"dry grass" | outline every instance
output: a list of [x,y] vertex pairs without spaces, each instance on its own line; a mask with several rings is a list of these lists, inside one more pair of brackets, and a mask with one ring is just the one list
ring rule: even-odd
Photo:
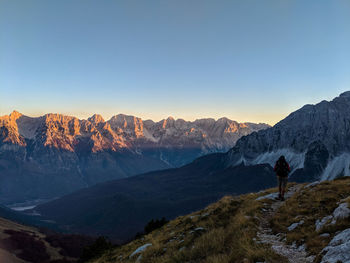
[[[288,243],[290,244],[294,242],[298,245],[305,243],[308,252],[314,255],[318,255],[321,251],[329,242],[337,231],[347,229],[350,225],[349,219],[343,220],[338,220],[336,224],[324,227],[318,232],[316,232],[315,225],[316,220],[332,214],[334,209],[338,207],[340,200],[349,197],[350,193],[350,178],[340,178],[333,181],[325,181],[311,188],[305,188],[288,200],[285,203],[277,212],[271,222],[272,228],[275,233],[286,233]],[[299,222],[304,219],[304,224],[303,224],[292,231],[288,231],[287,227],[294,223]],[[320,237],[321,233],[329,233],[330,237]]]
[[[64,262],[74,261],[76,259],[69,257],[63,257],[60,253],[61,248],[52,246],[49,242],[46,241],[46,235],[39,231],[37,228],[23,225],[0,217],[0,262],[4,261],[5,262],[49,262],[59,260],[68,259]],[[7,258],[10,261],[6,261]]]
[[[142,239],[136,240],[128,244],[106,254],[101,258],[95,261],[95,263],[119,262],[135,262],[136,256],[129,260],[129,255],[137,248],[142,245],[148,243],[152,243],[152,246],[147,248],[142,254],[142,258],[140,262],[165,263],[196,262],[220,263],[231,262],[255,262],[259,261],[280,262],[285,262],[285,259],[277,255],[267,245],[259,244],[254,241],[259,223],[258,217],[260,216],[262,206],[261,202],[254,201],[259,194],[248,194],[237,197],[226,196],[216,203],[209,206],[205,209],[187,216],[182,216],[177,218],[161,228],[154,231]],[[194,230],[200,227],[205,230]]]
[[[154,231],[141,239],[135,240],[123,246],[116,248],[93,262],[97,263],[124,262],[135,262],[139,255],[129,258],[131,254],[137,248],[147,243],[153,243],[142,254],[140,262],[165,263],[199,262],[212,263],[257,262],[276,262],[280,263],[287,262],[287,259],[275,254],[268,245],[260,244],[254,241],[262,214],[262,208],[270,203],[275,202],[270,200],[258,201],[254,200],[259,196],[278,191],[274,188],[255,194],[248,194],[237,197],[228,196],[202,210],[186,216],[181,216],[171,221],[160,229]],[[328,182],[324,182],[311,188],[304,188],[284,203],[278,210],[271,221],[271,227],[275,233],[286,233],[288,243],[306,244],[309,253],[316,255],[329,243],[335,232],[350,227],[349,219],[340,221],[334,225],[323,228],[320,233],[315,232],[315,221],[333,213],[339,201],[349,196],[350,192],[350,178],[344,178]],[[287,227],[304,219],[304,224],[289,232]],[[331,237],[323,237],[319,235],[326,232],[330,233]],[[194,231],[200,227],[204,228],[204,231]],[[346,201],[350,203],[350,197]]]

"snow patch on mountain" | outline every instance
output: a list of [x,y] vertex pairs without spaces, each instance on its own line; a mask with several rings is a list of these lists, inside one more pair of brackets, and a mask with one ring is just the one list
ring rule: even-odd
[[146,139],[152,142],[157,143],[159,142],[160,138],[161,137],[156,138],[145,128],[143,131],[143,135],[145,138]]
[[246,165],[250,165],[267,164],[271,165],[273,167],[280,156],[283,155],[285,156],[289,163],[293,173],[296,169],[303,168],[304,166],[305,152],[301,153],[298,153],[290,149],[285,148],[270,152],[266,152],[257,156],[257,157],[252,160],[243,157],[236,162],[233,166],[235,166],[241,164],[242,162]]
[[349,176],[350,176],[350,153],[344,153],[340,155],[335,157],[330,161],[329,162],[322,175],[321,176],[321,180],[331,180],[335,178],[340,175]]
[[271,152],[267,152],[260,155],[252,162],[253,165],[258,164],[268,163],[269,164],[273,167],[278,159],[283,154],[288,161],[290,165],[293,170],[292,172],[297,169],[305,167],[304,166],[305,152],[303,153],[297,153],[290,149],[279,149],[279,150]]

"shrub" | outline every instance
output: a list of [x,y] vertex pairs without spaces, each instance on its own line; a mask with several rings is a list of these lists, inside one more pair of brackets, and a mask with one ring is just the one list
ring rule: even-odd
[[99,257],[107,251],[114,247],[113,246],[111,242],[105,237],[100,237],[96,239],[94,243],[84,248],[83,251],[82,255],[79,261],[77,262],[81,263],[86,262],[92,259]]
[[166,220],[163,216],[160,220],[156,219],[156,220],[153,219],[149,222],[148,222],[144,228],[145,235],[146,234],[148,234],[154,230],[159,228],[166,224],[167,222],[168,224],[168,220]]

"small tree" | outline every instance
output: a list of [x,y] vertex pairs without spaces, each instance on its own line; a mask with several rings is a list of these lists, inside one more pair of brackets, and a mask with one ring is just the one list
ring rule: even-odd
[[113,246],[111,242],[105,237],[101,236],[96,239],[94,243],[89,246],[85,247],[83,251],[82,255],[79,261],[79,263],[87,262],[88,261],[92,259],[96,258],[100,256],[106,251],[112,248]]
[[154,230],[159,228],[163,226],[164,225],[169,222],[169,221],[164,218],[166,217],[162,217],[160,220],[158,219],[155,220],[153,219],[147,223],[145,227],[144,226],[144,230],[145,234],[148,234]]

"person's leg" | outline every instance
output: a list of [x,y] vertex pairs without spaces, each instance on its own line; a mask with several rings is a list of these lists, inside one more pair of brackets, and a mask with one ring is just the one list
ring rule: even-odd
[[282,186],[281,193],[281,198],[284,199],[285,190],[285,186]]
[[287,184],[287,182],[288,178],[286,177],[285,179],[284,177],[281,185],[281,199],[284,200],[284,196]]
[[278,198],[279,200],[282,196],[282,180],[280,179],[283,179],[279,176],[277,176],[278,180],[279,193]]

